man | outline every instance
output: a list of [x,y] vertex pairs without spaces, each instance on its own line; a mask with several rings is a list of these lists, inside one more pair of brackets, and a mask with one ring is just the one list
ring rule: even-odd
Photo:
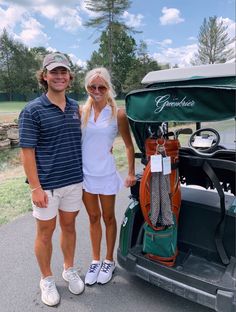
[[62,275],[69,285],[69,290],[74,294],[81,294],[84,289],[84,284],[74,267],[74,257],[76,241],[75,220],[82,202],[82,169],[80,117],[78,113],[78,105],[75,101],[67,97],[65,93],[73,78],[70,69],[70,63],[65,55],[60,53],[53,53],[44,57],[43,68],[38,74],[39,83],[45,88],[45,93],[27,104],[20,114],[19,121],[20,143],[23,164],[31,192],[32,197],[33,213],[36,223],[35,253],[41,273],[40,287],[42,300],[46,305],[53,306],[59,304],[60,296],[57,290],[51,268],[52,244],[52,236],[56,226],[56,219],[58,214],[61,231],[60,243],[64,259],[64,269]]

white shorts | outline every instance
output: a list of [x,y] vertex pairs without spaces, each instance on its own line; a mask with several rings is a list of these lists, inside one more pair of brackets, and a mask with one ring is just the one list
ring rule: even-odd
[[124,185],[124,183],[118,172],[114,172],[113,174],[105,176],[94,176],[84,175],[83,188],[85,191],[93,194],[110,195],[116,195],[121,189]]
[[49,190],[45,190],[48,196],[48,204],[47,208],[38,208],[32,201],[33,212],[33,216],[38,219],[43,221],[44,220],[49,220],[54,218],[57,214],[59,209],[66,212],[73,212],[78,211],[82,206],[82,183],[77,183],[75,184],[55,189],[53,191]]

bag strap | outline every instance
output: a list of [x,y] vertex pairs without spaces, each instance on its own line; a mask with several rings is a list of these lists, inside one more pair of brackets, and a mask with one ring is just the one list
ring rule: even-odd
[[211,180],[217,190],[218,193],[220,198],[220,203],[221,213],[220,220],[216,227],[215,236],[215,241],[217,250],[223,264],[227,265],[228,263],[229,265],[229,259],[226,253],[223,243],[223,238],[225,226],[226,213],[225,204],[225,196],[219,181],[214,171],[207,161],[204,161],[202,168]]

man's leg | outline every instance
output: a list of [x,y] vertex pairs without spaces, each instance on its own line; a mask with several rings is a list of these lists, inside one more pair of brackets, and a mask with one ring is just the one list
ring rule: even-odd
[[76,237],[75,222],[78,211],[74,212],[67,212],[59,210],[60,221],[61,231],[61,248],[63,253],[64,259],[64,269],[62,275],[65,281],[69,282],[69,290],[74,294],[79,294],[83,292],[84,288],[84,284],[80,277],[79,277],[77,269],[74,266],[74,258],[76,243]]
[[54,278],[52,275],[51,267],[52,245],[52,236],[56,226],[56,219],[58,203],[57,199],[53,198],[51,191],[46,191],[49,199],[49,203],[47,208],[40,208],[33,205],[33,214],[36,220],[37,228],[37,233],[35,243],[35,252],[41,272],[40,288],[41,290],[41,299],[45,304],[50,306],[54,306],[58,304],[60,300],[60,296],[57,290]]
[[74,266],[74,258],[76,242],[76,235],[75,224],[76,216],[78,215],[78,211],[74,212],[67,212],[59,210],[59,212],[61,231],[60,242],[62,251],[64,256],[64,268],[67,269]]
[[[52,275],[51,267],[52,245],[52,236],[55,229],[56,223],[56,217],[50,220],[44,221],[36,219],[37,229],[35,243],[35,253],[40,269],[43,278],[47,277]],[[40,208],[43,209],[45,208]]]

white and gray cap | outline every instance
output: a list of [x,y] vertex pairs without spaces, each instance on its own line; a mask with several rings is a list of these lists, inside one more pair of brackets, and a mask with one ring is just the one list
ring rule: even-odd
[[70,65],[70,63],[68,59],[64,54],[57,52],[55,53],[53,53],[46,55],[43,61],[43,68],[45,68],[50,71],[57,67],[63,67],[69,70],[71,70]]

